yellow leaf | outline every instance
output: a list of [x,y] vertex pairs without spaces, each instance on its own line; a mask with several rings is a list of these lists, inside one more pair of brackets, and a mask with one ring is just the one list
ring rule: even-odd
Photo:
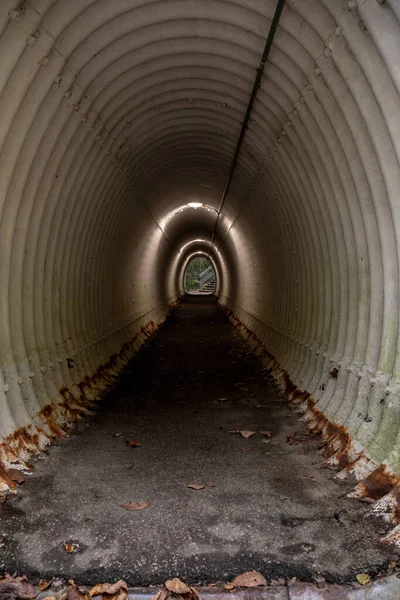
[[370,578],[368,574],[357,574],[356,577],[357,580],[360,585],[366,585],[370,582]]

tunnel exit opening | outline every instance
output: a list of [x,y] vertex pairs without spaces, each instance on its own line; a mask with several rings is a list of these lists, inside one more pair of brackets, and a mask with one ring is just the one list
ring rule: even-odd
[[195,294],[213,294],[215,290],[216,277],[214,268],[210,261],[205,257],[195,257],[189,262],[184,275],[184,288],[186,293]]

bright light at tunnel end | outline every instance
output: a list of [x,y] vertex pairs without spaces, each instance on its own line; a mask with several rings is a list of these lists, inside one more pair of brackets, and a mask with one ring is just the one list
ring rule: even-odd
[[199,202],[190,202],[186,205],[189,207],[194,208],[199,208],[203,206],[203,203]]

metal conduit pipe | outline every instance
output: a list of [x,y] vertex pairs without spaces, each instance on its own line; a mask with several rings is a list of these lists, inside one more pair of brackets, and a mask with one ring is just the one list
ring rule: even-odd
[[[361,480],[382,466],[391,474],[400,472],[400,324],[399,320],[400,190],[400,10],[397,0],[287,0],[277,27],[276,0],[76,0],[3,0],[0,9],[0,319],[0,492],[9,488],[6,472],[12,463],[22,468],[31,453],[51,442],[64,426],[112,384],[123,365],[183,293],[183,276],[189,259],[198,253],[208,254],[216,273],[216,294],[238,328],[250,339],[281,387],[295,401],[312,426],[322,427],[333,446],[332,461],[343,466],[342,475],[352,472]],[[276,29],[264,74],[253,81],[268,35]]]

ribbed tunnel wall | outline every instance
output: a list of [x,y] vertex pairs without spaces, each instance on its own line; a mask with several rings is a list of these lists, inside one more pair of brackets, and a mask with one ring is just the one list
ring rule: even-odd
[[[2,0],[0,8],[0,259],[0,431],[3,468],[48,441],[104,387],[183,292],[183,273],[188,260],[198,252],[208,255],[216,267],[218,300],[257,336],[295,386],[309,393],[316,405],[334,424],[342,425],[376,465],[387,459],[394,469],[400,468],[399,256],[400,246],[400,3],[396,0],[287,0],[228,193],[216,226],[218,210],[255,76],[275,8],[275,0],[33,0],[19,5],[15,0]],[[204,202],[204,208],[190,209],[187,202]]]

